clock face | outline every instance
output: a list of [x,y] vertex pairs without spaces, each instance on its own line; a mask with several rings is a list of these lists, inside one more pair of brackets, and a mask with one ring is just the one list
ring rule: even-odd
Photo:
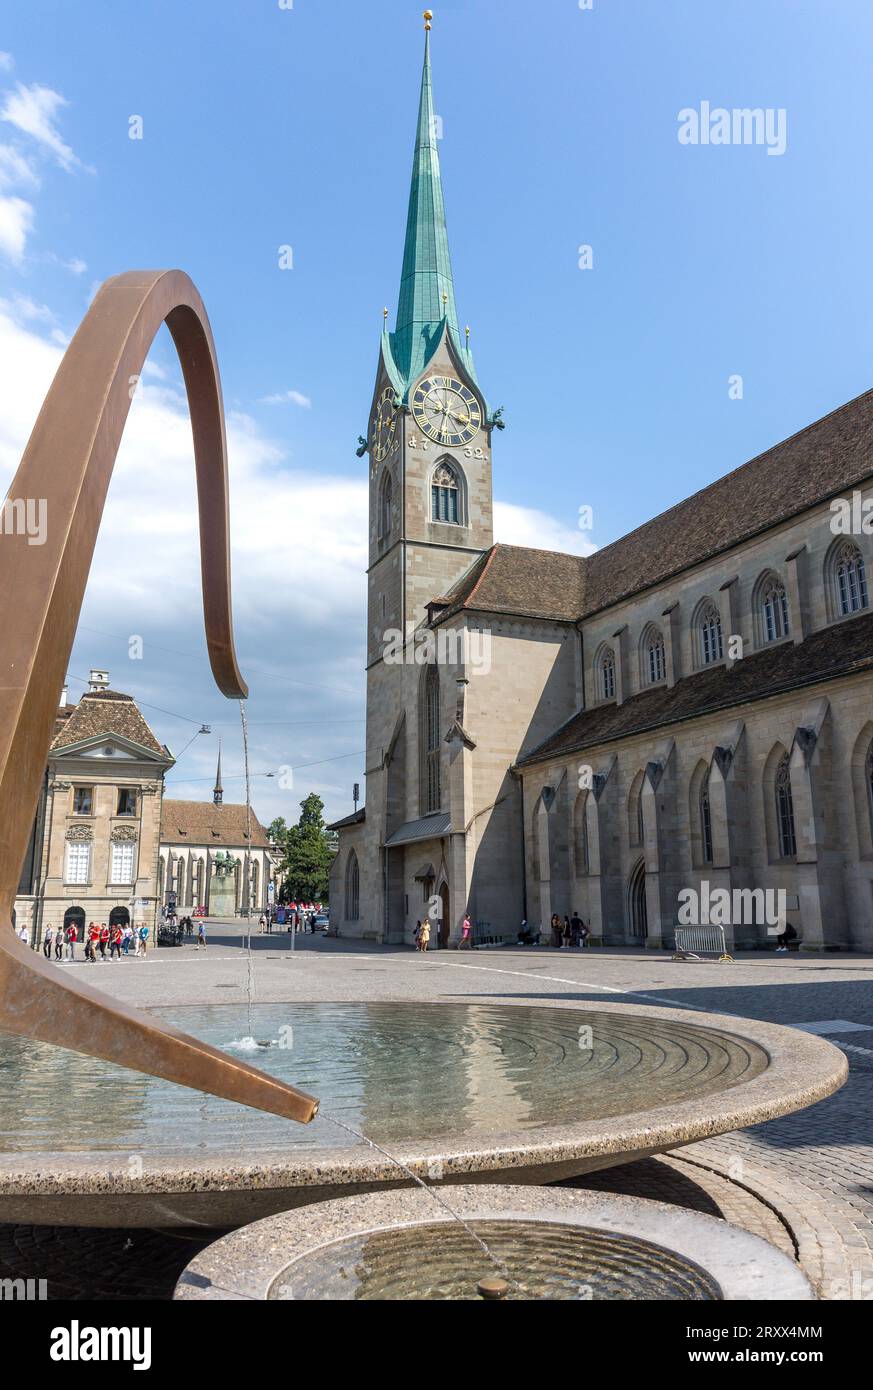
[[371,454],[376,462],[382,462],[390,453],[394,446],[397,424],[397,415],[394,404],[394,388],[386,387],[379,397],[372,425]]
[[443,376],[433,376],[423,380],[416,389],[413,399],[413,411],[418,426],[431,440],[450,446],[462,446],[468,444],[482,427],[481,410],[475,395],[457,379]]

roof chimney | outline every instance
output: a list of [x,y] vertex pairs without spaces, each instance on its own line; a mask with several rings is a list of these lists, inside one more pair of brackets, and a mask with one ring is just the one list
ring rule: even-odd
[[68,686],[64,684],[61,694],[59,705],[60,708],[65,708],[68,703]]
[[109,685],[109,676],[108,672],[95,669],[91,669],[89,673],[89,692],[96,692],[108,689]]

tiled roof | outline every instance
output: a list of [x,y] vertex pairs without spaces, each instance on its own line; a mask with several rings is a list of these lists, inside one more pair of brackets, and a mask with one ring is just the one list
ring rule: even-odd
[[846,404],[623,537],[586,557],[496,544],[476,562],[448,596],[449,606],[435,619],[440,623],[464,608],[572,620],[587,617],[736,545],[873,476],[873,394],[872,390]]
[[661,731],[665,726],[773,696],[802,687],[873,668],[873,613],[866,613],[813,633],[798,645],[790,642],[764,649],[742,659],[729,669],[720,664],[681,679],[671,690],[661,685],[644,691],[620,704],[606,703],[580,711],[519,763],[522,767],[649,731]]
[[[221,847],[246,847],[246,808],[244,804],[225,804],[217,806],[212,803],[170,799],[165,797],[162,804],[161,844],[191,844]],[[252,848],[266,848],[269,844],[268,833],[252,811]]]
[[[131,696],[107,690],[85,692],[76,706],[59,710],[52,747],[52,752],[92,738],[110,734],[116,734],[157,754],[167,757],[167,751],[156,739]],[[65,711],[70,708],[68,716]]]
[[489,612],[526,615],[572,622],[578,618],[583,604],[583,561],[581,557],[564,553],[502,544],[496,544],[480,558],[444,598],[449,606],[436,617],[439,623],[463,609],[479,609]]

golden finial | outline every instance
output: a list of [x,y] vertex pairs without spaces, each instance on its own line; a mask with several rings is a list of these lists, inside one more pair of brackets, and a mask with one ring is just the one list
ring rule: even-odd
[[433,17],[432,11],[428,10],[424,10],[423,15],[425,22],[425,31],[431,31],[431,21]]
[[388,320],[389,312],[387,305],[383,310],[383,319]]
[[446,307],[448,300],[448,296],[446,292],[443,292],[442,297],[443,306]]
[[467,346],[469,346],[470,334],[471,330],[469,324],[465,329],[466,338]]

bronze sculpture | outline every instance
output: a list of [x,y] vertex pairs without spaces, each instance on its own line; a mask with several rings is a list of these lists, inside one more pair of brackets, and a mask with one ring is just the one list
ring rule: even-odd
[[237,666],[232,631],[226,438],[220,380],[211,331],[200,296],[188,276],[179,271],[142,271],[115,276],[102,285],[63,358],[42,407],[6,501],[44,501],[48,524],[44,545],[29,545],[27,536],[5,535],[0,549],[0,1030],[68,1047],[73,1038],[79,1051],[305,1123],[315,1117],[317,1100],[62,973],[17,938],[10,921],[108,487],[135,386],[157,330],[166,321],[180,357],[191,415],[197,478],[204,613],[210,663],[218,687],[229,698],[246,698],[247,688]]

